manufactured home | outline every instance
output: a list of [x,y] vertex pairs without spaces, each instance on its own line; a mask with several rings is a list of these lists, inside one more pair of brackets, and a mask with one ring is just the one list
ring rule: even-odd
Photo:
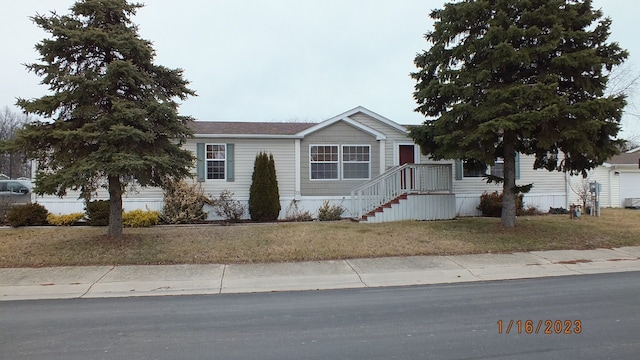
[[[216,197],[224,190],[232,192],[237,200],[247,203],[255,158],[262,150],[274,155],[281,203],[280,218],[285,218],[294,207],[315,214],[325,200],[345,208],[344,216],[367,222],[389,221],[406,219],[429,220],[481,215],[477,209],[481,193],[501,190],[498,186],[486,183],[483,176],[485,172],[500,175],[502,170],[500,158],[493,167],[482,170],[467,168],[460,160],[434,161],[421,153],[419,148],[408,135],[408,127],[362,107],[357,107],[319,123],[303,123],[196,121],[191,124],[196,135],[183,145],[197,156],[192,181],[201,184],[205,194]],[[561,173],[533,169],[533,157],[522,155],[517,157],[517,175],[519,184],[534,183],[532,191],[524,196],[525,207],[535,207],[543,211],[553,207],[568,207],[571,192],[568,177]],[[162,209],[163,193],[159,188],[129,189],[123,201],[126,211],[137,208]],[[61,199],[51,196],[33,198],[55,213],[68,213],[83,210],[84,204],[74,193]]]

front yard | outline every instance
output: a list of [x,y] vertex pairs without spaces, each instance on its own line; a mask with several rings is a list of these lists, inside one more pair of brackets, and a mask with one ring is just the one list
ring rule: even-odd
[[447,221],[425,222],[412,221],[377,224],[361,224],[347,221],[234,225],[163,226],[125,229],[125,237],[118,242],[105,238],[105,228],[87,227],[49,227],[0,229],[0,267],[34,267],[78,265],[176,264],[279,262],[419,255],[439,255],[542,250],[607,248],[623,246],[640,246],[640,210],[620,209],[603,209],[601,218],[585,216],[577,220],[571,220],[568,215],[555,215],[520,217],[516,229],[502,229],[497,218],[465,218]]

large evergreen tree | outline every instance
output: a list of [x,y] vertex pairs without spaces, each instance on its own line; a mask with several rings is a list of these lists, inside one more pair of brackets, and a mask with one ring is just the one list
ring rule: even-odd
[[418,71],[410,75],[417,81],[414,94],[418,106],[415,110],[432,119],[411,130],[411,135],[425,153],[436,159],[462,159],[491,166],[498,156],[504,159],[502,226],[511,227],[516,225],[516,190],[515,173],[516,153],[535,155],[534,168],[584,174],[617,152],[621,115],[626,102],[623,94],[605,96],[608,75],[614,67],[622,63],[628,55],[617,43],[608,43],[611,20],[603,17],[602,11],[592,9],[591,0],[466,0],[445,4],[444,9],[433,10],[434,28],[424,36],[432,46],[414,58]]
[[179,178],[188,176],[194,158],[190,152],[181,148],[183,141],[192,134],[187,124],[192,118],[178,115],[178,101],[196,93],[189,89],[180,69],[170,69],[153,63],[155,53],[150,42],[139,37],[137,27],[130,19],[142,5],[129,3],[125,0],[80,0],[72,6],[70,15],[36,15],[32,21],[51,35],[36,45],[41,62],[27,65],[27,69],[42,77],[42,83],[48,85],[52,94],[31,100],[19,99],[18,104],[26,111],[52,120],[48,122],[36,122],[26,126],[13,145],[26,150],[29,155],[40,162],[36,180],[36,193],[65,195],[68,189],[79,190],[87,200],[100,185],[106,185],[110,198],[110,220],[108,231],[109,237],[120,237],[122,233],[122,197],[127,185],[134,183],[144,186],[160,186],[164,177]]

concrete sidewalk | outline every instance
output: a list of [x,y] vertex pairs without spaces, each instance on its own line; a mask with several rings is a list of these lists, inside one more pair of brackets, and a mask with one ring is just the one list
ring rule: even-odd
[[236,264],[137,266],[104,266],[0,269],[0,301],[36,299],[90,298],[207,294],[216,294],[375,287],[499,280],[614,272],[640,271],[640,247],[625,247],[616,249],[537,251],[526,253],[444,256],[427,256],[268,264]]

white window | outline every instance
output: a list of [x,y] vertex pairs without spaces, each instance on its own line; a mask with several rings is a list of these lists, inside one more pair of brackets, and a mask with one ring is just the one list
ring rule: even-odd
[[206,179],[225,179],[226,159],[226,144],[207,144],[205,154],[206,152]]
[[313,180],[335,180],[339,179],[338,169],[339,169],[339,145],[312,145],[310,148],[310,178]]
[[342,159],[343,179],[370,179],[370,145],[344,145],[342,148]]

